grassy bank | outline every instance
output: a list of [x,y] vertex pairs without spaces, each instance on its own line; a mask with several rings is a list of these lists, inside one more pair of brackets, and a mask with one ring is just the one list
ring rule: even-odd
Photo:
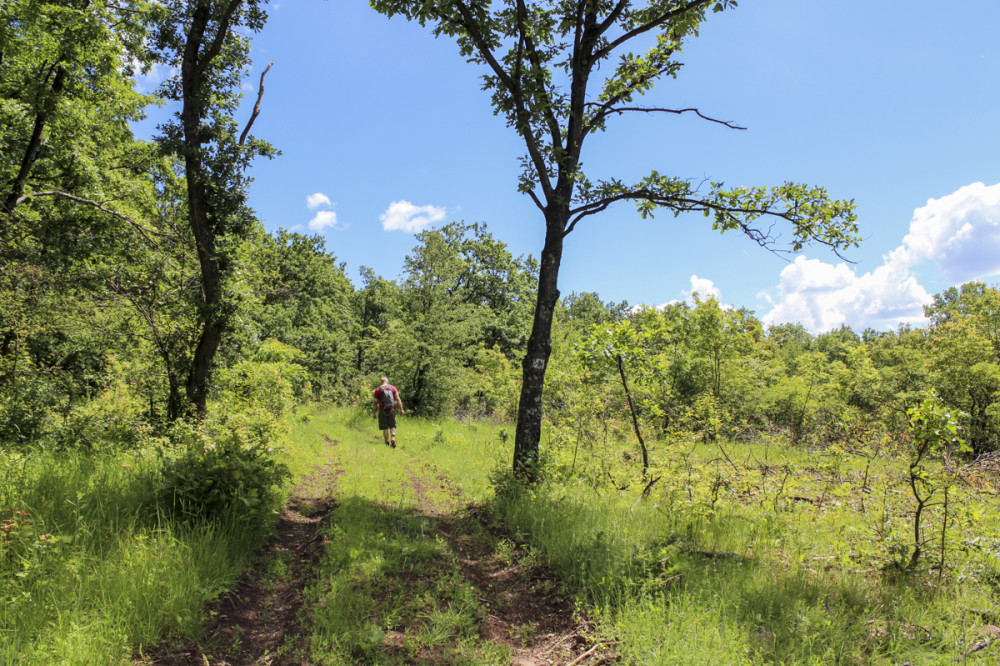
[[133,651],[168,633],[197,634],[203,605],[224,591],[259,542],[261,532],[232,517],[188,526],[157,511],[154,497],[159,458],[151,453],[96,454],[35,452],[23,455],[0,455],[0,520],[5,528],[0,550],[0,664],[100,664],[127,663]]
[[[770,444],[676,442],[659,444],[654,459],[666,462],[643,478],[639,471],[600,457],[577,456],[573,473],[569,452],[554,451],[548,480],[533,491],[513,490],[498,497],[496,507],[510,531],[533,548],[604,622],[605,639],[616,643],[624,664],[870,664],[997,663],[999,651],[988,649],[1000,622],[1000,527],[994,489],[977,489],[975,479],[952,486],[947,515],[940,494],[923,515],[926,553],[914,569],[907,568],[914,519],[913,502],[906,483],[906,460],[884,455],[875,459],[835,450],[812,452]],[[598,459],[613,482],[600,482]],[[645,499],[641,493],[656,478]]]

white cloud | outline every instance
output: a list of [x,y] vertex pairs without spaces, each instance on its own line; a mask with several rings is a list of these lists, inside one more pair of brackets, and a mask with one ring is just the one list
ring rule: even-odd
[[410,233],[418,233],[435,223],[443,220],[446,215],[445,208],[431,205],[421,206],[416,206],[406,200],[391,202],[388,208],[380,217],[385,231],[400,230]]
[[981,183],[973,183],[939,199],[929,199],[927,204],[914,212],[909,232],[902,242],[911,263],[929,259],[935,262],[948,280],[959,283],[1000,273],[1000,184],[988,187]]
[[[721,302],[721,293],[712,280],[705,278],[701,278],[696,275],[692,275],[690,279],[690,290],[685,290],[681,292],[686,302],[692,306],[694,303],[694,296],[696,293],[703,302],[713,298]],[[637,312],[644,308],[651,307],[655,310],[661,311],[670,306],[683,302],[678,299],[672,299],[657,306],[648,306],[644,304],[637,304],[631,308],[631,312]],[[732,307],[724,304],[719,306],[726,309]]]
[[691,290],[684,293],[688,300],[693,302],[693,297],[696,293],[703,302],[713,298],[721,302],[721,293],[712,280],[705,278],[700,278],[696,275],[692,275],[690,279]]
[[881,267],[859,276],[845,263],[832,264],[801,256],[781,271],[778,300],[772,310],[761,318],[765,325],[783,322],[796,322],[815,332],[831,330],[846,323],[856,329],[893,327],[899,322],[920,322],[923,318],[922,306],[932,298],[910,273],[907,263],[899,260],[898,249],[888,256]]
[[327,228],[333,229],[337,228],[337,214],[333,211],[319,211],[308,223],[308,228],[313,231],[318,232],[322,231]]
[[324,193],[317,192],[307,196],[307,206],[310,210],[315,209],[322,205],[329,206],[331,205],[331,201]]
[[797,322],[816,332],[829,330],[845,323],[856,329],[868,327],[885,328],[904,322],[919,323],[924,321],[922,309],[932,298],[911,272],[918,264],[932,262],[949,282],[958,283],[1000,274],[1000,184],[988,187],[981,183],[974,183],[942,198],[928,200],[926,205],[915,210],[909,230],[901,245],[884,257],[881,266],[860,276],[845,263],[831,264],[801,256],[781,272],[777,301],[767,298],[774,306],[762,319],[764,323]]
[[132,59],[132,65],[136,72],[135,78],[137,91],[144,94],[153,91],[162,83],[180,72],[180,68],[167,65],[159,62],[153,63],[148,72],[144,73],[141,72],[141,65],[138,60]]

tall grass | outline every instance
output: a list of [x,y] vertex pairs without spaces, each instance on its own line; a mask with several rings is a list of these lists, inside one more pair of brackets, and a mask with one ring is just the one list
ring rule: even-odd
[[[716,446],[698,445],[682,451],[661,445],[660,480],[647,499],[640,496],[646,482],[634,476],[630,488],[624,490],[566,473],[556,450],[548,481],[533,489],[505,486],[492,503],[508,529],[554,568],[569,589],[603,621],[606,640],[614,641],[625,664],[802,664],[953,663],[974,645],[992,618],[1000,617],[995,586],[1000,562],[984,548],[968,548],[974,535],[1000,534],[997,511],[987,497],[965,496],[963,510],[979,517],[947,535],[951,565],[947,573],[928,570],[904,573],[893,566],[892,550],[908,519],[900,472],[903,461],[886,459],[869,468],[869,487],[884,491],[882,497],[870,497],[860,489],[860,464],[839,453],[779,449],[780,459],[760,466],[765,453],[749,445],[728,443],[724,457]],[[887,512],[895,528],[876,533]],[[978,653],[968,657],[970,663],[992,657]],[[765,467],[775,468],[768,476],[759,472]],[[755,460],[754,466],[732,461]],[[626,471],[614,469],[620,480]]]
[[210,523],[185,525],[158,513],[154,499],[158,458],[150,453],[103,454],[38,452],[0,457],[0,520],[6,521],[0,559],[0,664],[102,664],[129,663],[133,650],[148,646],[167,633],[198,634],[204,604],[228,588],[261,538],[261,530],[234,516]]

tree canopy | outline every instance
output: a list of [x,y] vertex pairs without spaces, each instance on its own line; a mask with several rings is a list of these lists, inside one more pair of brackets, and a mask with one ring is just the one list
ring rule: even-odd
[[517,189],[531,198],[543,216],[546,233],[541,253],[536,308],[524,360],[514,463],[515,471],[531,476],[530,467],[537,458],[542,416],[542,390],[551,348],[551,332],[564,239],[584,219],[625,200],[635,203],[642,218],[663,210],[675,215],[698,212],[711,219],[712,229],[741,232],[763,247],[775,249],[778,238],[772,221],[784,221],[792,228],[789,249],[795,252],[808,243],[822,243],[836,252],[857,244],[858,236],[853,201],[830,199],[823,188],[788,182],[774,186],[731,186],[708,180],[698,183],[654,171],[636,182],[588,176],[584,168],[584,143],[592,133],[608,131],[614,118],[631,113],[692,114],[729,128],[742,129],[732,123],[711,117],[696,108],[671,108],[642,105],[640,99],[663,79],[676,77],[683,66],[679,58],[685,41],[694,37],[709,14],[736,8],[734,0],[506,0],[494,3],[477,3],[460,0],[372,0],[372,7],[389,16],[400,15],[430,26],[434,34],[455,38],[462,56],[484,68],[483,87],[491,93],[494,110],[522,138],[525,148]]

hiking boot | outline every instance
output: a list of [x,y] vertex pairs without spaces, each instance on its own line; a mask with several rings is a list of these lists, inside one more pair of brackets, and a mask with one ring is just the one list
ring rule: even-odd
[[396,448],[396,441],[395,437],[392,437],[389,445],[392,448]]

